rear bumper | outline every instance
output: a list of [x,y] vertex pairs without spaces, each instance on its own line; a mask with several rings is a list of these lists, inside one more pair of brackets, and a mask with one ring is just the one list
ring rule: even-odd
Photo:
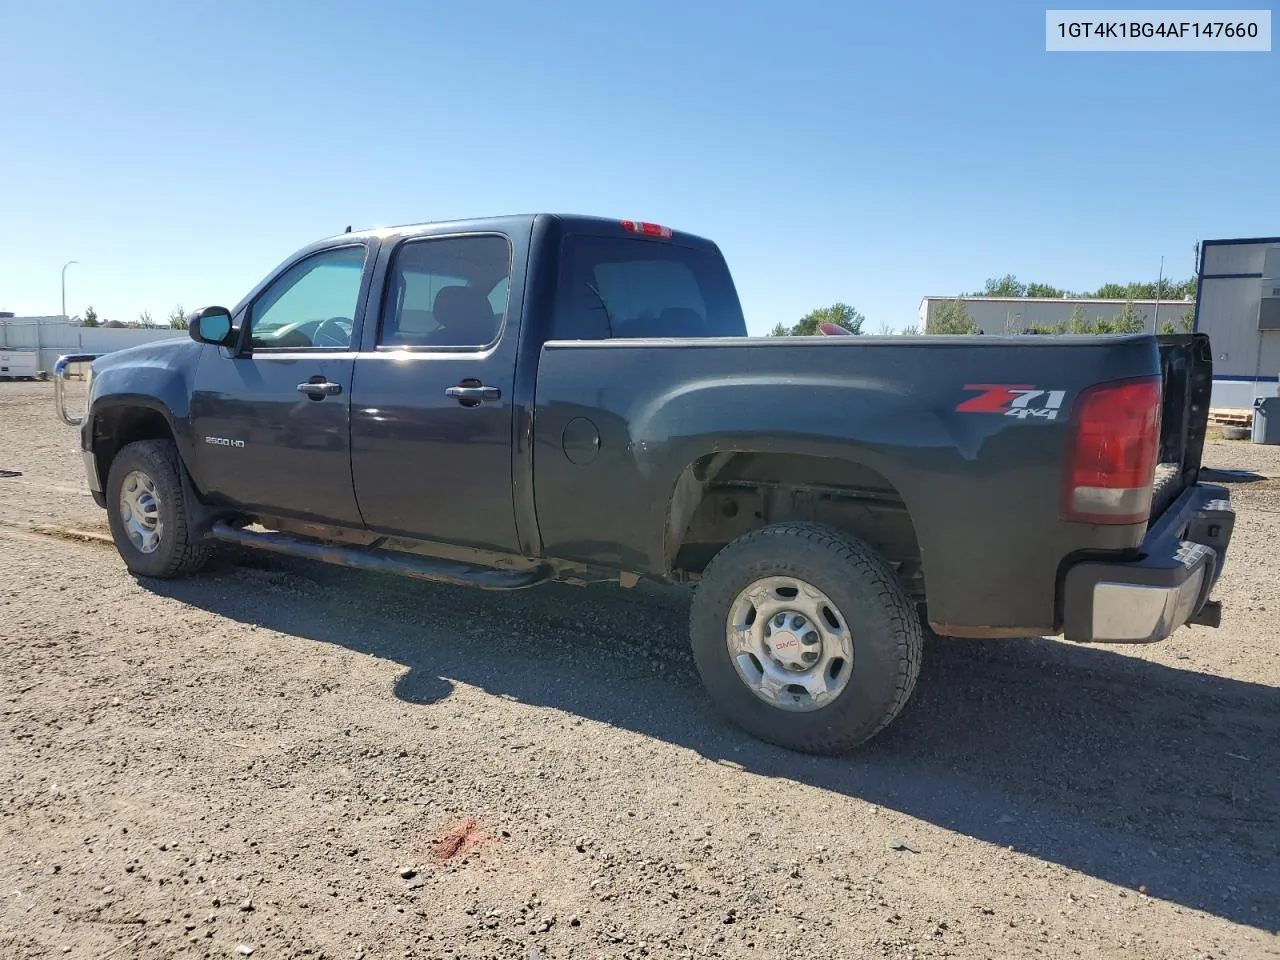
[[1128,562],[1087,560],[1074,564],[1067,572],[1064,584],[1064,633],[1067,639],[1078,642],[1142,643],[1163,640],[1189,621],[1216,626],[1217,604],[1208,605],[1209,596],[1224,567],[1235,518],[1227,487],[1203,483],[1187,488],[1151,527],[1140,548],[1142,558]]

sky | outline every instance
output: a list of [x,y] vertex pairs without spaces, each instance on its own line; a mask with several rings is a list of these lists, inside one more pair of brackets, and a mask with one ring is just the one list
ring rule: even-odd
[[67,312],[125,321],[213,304],[231,306],[300,246],[345,229],[510,213],[565,212],[650,220],[712,238],[728,258],[753,335],[840,300],[865,313],[868,332],[914,324],[921,296],[968,292],[1005,273],[1077,290],[1142,279],[1191,277],[1198,239],[1280,235],[1280,53],[1046,53],[1044,7],[1025,3],[671,2],[467,1],[219,0],[218,4],[0,0],[0,308],[23,315],[60,313],[60,271],[67,260]]

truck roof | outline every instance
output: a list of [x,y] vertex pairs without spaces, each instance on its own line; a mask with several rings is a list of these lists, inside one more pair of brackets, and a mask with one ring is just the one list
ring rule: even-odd
[[[651,221],[644,221],[632,218],[611,218],[601,216],[542,212],[538,213],[501,215],[488,217],[435,221],[425,221],[371,228],[337,234],[317,241],[317,245],[347,238],[362,236],[395,236],[445,228],[452,228],[462,231],[527,229],[539,218],[555,219],[572,232],[605,235],[613,235],[624,229],[623,224],[650,225]],[[671,238],[691,246],[703,246],[718,250],[714,242],[707,238],[653,223],[652,226],[670,230]]]

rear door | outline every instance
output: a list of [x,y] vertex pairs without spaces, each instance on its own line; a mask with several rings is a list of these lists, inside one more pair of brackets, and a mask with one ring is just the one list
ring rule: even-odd
[[240,351],[210,346],[200,358],[192,393],[191,414],[197,449],[197,476],[206,495],[259,512],[358,526],[362,523],[353,490],[350,467],[349,418],[354,357],[372,265],[372,251],[367,243],[355,242],[306,255],[280,272],[247,306],[242,324],[248,324]]
[[519,290],[513,300],[511,286],[516,249],[510,237],[500,231],[439,236],[421,235],[401,239],[384,256],[375,290],[381,321],[355,362],[351,432],[353,477],[358,505],[368,527],[382,532],[506,552],[519,552],[512,483],[513,393],[518,336]]

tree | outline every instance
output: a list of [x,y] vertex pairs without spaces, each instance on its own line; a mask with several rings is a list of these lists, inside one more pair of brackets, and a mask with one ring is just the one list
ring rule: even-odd
[[1119,333],[1140,333],[1146,329],[1145,314],[1140,314],[1135,310],[1132,300],[1127,300],[1124,306],[1113,320],[1114,332]]
[[820,326],[825,323],[831,323],[844,328],[855,334],[861,334],[865,316],[853,307],[842,302],[838,302],[828,307],[815,309],[801,319],[790,331],[791,336],[810,336],[818,334]]
[[926,330],[930,334],[977,334],[980,329],[976,322],[971,318],[962,300],[958,298],[940,306],[934,317],[928,320]]
[[1177,320],[1167,319],[1160,324],[1160,333],[1168,335],[1194,332],[1195,319],[1193,310],[1186,310]]
[[1001,297],[1066,298],[1133,300],[1166,300],[1170,301],[1194,299],[1198,292],[1198,282],[1196,278],[1179,281],[1164,279],[1149,282],[1107,283],[1095,290],[1076,293],[1045,283],[1037,282],[1023,283],[1010,273],[1002,277],[988,279],[983,290],[976,292],[971,296]]
[[145,328],[151,328],[155,326],[152,316],[148,311],[142,311],[139,315],[137,326]]
[[85,311],[82,326],[87,327],[99,327],[98,315],[93,306],[89,305]]
[[1058,299],[1071,296],[1069,292],[1044,283],[1033,282],[1026,285],[1026,296],[1038,298],[1051,298]]
[[1086,318],[1083,306],[1077,304],[1072,310],[1066,324],[1066,332],[1073,334],[1088,334],[1094,332],[1093,324]]
[[1182,281],[1159,280],[1150,282],[1131,282],[1127,284],[1107,283],[1092,292],[1084,293],[1084,297],[1098,299],[1134,300],[1152,300],[1156,299],[1173,301],[1195,298],[1198,282],[1195,277]]
[[853,307],[840,301],[828,307],[813,310],[789,329],[779,322],[773,329],[770,336],[814,336],[820,333],[819,327],[823,324],[830,323],[840,326],[855,334],[861,334],[865,316]]
[[894,331],[891,325],[886,321],[882,321],[877,331],[877,335],[882,336],[886,336],[893,335]]
[[1007,274],[1003,277],[998,279],[989,278],[986,282],[983,295],[990,297],[1025,297],[1027,293],[1027,285],[1020,282],[1011,274]]
[[1127,288],[1115,283],[1108,283],[1099,288],[1096,292],[1088,295],[1089,297],[1099,299],[1125,299]]
[[185,312],[181,304],[177,304],[170,312],[167,319],[170,327],[174,329],[188,329],[189,326]]

